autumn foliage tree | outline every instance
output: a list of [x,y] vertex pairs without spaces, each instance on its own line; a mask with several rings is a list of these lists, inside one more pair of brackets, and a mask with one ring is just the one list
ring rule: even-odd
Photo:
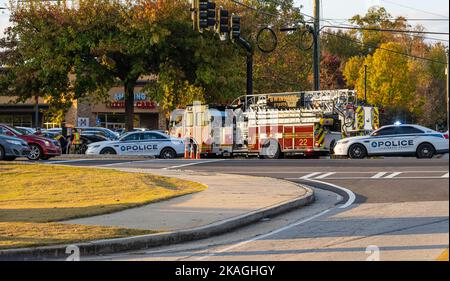
[[[4,57],[1,65],[8,65],[7,70],[0,78],[0,85],[16,85],[8,92],[21,96],[26,93],[30,83],[36,83],[40,94],[55,97],[55,100],[69,100],[96,96],[106,96],[107,91],[113,86],[121,85],[124,89],[125,95],[126,128],[130,131],[133,127],[134,103],[134,90],[138,80],[147,74],[157,77],[156,91],[150,93],[167,111],[196,99],[203,100],[226,96],[239,91],[242,74],[230,72],[229,58],[237,57],[236,48],[230,44],[223,44],[218,48],[214,48],[214,43],[219,41],[211,35],[203,36],[192,30],[188,1],[167,0],[163,1],[141,0],[101,0],[79,1],[74,6],[68,1],[53,2],[32,0],[17,4],[11,3],[11,16],[12,26],[7,29],[2,45]],[[228,84],[223,77],[238,81]],[[19,81],[28,81],[22,87]]]

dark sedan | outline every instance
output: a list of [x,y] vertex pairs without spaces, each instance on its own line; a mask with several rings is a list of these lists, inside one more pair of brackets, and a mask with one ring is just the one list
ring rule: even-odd
[[15,160],[18,157],[27,157],[30,152],[30,149],[26,141],[23,140],[19,138],[7,136],[5,135],[0,135],[0,160],[4,160],[11,161]]

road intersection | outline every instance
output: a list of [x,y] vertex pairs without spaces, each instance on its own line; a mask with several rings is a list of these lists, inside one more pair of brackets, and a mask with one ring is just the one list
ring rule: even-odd
[[220,236],[183,244],[114,255],[90,257],[91,259],[148,260],[365,260],[369,259],[392,260],[435,260],[448,248],[449,183],[447,159],[420,160],[408,158],[358,160],[303,159],[268,160],[250,159],[159,160],[155,159],[134,161],[120,160],[77,160],[62,162],[52,161],[53,164],[80,166],[92,166],[116,168],[187,170],[197,172],[210,172],[270,177],[299,183],[312,187],[316,192],[316,203],[288,213],[274,217]]

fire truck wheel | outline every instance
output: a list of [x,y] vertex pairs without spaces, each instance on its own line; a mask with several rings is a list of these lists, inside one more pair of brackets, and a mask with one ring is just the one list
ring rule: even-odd
[[281,155],[281,150],[279,145],[277,141],[273,140],[270,140],[270,141],[264,144],[263,147],[262,152],[259,154],[265,159],[279,159]]
[[359,144],[353,144],[349,149],[348,156],[352,159],[362,159],[366,157],[367,155],[367,151],[365,147],[363,145]]
[[334,139],[330,144],[329,150],[329,154],[332,155],[334,154],[334,149],[336,145],[336,141]]

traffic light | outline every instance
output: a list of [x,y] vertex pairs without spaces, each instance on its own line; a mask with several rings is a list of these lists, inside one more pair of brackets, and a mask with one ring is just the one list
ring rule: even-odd
[[230,25],[230,37],[232,40],[236,39],[240,37],[241,29],[240,24],[241,18],[238,16],[234,14],[231,16]]
[[224,36],[224,35],[229,33],[229,12],[221,7],[220,6],[217,13],[218,17],[217,21],[216,30],[219,34],[219,35]]
[[196,0],[200,2],[198,2],[198,30],[201,31],[210,27],[214,26],[216,23],[216,4],[213,2],[208,1],[210,0]]

